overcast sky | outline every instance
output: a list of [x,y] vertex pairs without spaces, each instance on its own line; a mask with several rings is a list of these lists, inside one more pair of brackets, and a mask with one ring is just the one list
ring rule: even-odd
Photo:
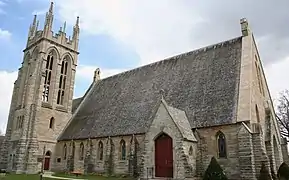
[[[79,63],[77,71],[75,97],[82,96],[92,79],[94,68],[100,67],[103,78],[111,75],[174,55],[239,36],[241,35],[239,19],[245,16],[248,20],[250,27],[255,35],[271,93],[273,98],[277,98],[279,92],[289,87],[288,77],[289,59],[289,0],[283,0],[245,0],[241,1],[223,0],[144,0],[55,0],[55,10],[54,31],[58,30],[60,25],[67,21],[69,34],[78,14],[80,16],[81,24],[80,50]],[[1,85],[0,94],[0,127],[3,131],[6,126],[13,85],[23,56],[22,52],[26,43],[28,27],[32,20],[33,14],[37,13],[43,26],[44,14],[47,10],[50,0],[0,0],[0,52],[1,56],[0,73],[0,81]]]

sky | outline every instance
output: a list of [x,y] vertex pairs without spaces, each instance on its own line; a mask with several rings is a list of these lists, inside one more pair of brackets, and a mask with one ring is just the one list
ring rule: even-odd
[[[93,71],[97,68],[101,68],[101,79],[109,76],[172,56],[205,46],[236,37],[241,35],[239,20],[244,17],[248,19],[249,25],[255,36],[271,94],[274,101],[278,98],[278,94],[289,87],[287,70],[289,66],[289,0],[283,0],[274,1],[268,0],[244,0],[240,1],[222,0],[205,0],[201,1],[193,0],[99,0],[54,0],[55,10],[53,31],[58,31],[59,27],[66,21],[68,34],[72,35],[72,27],[75,23],[76,17],[80,15],[80,28],[81,28],[79,49],[80,53],[77,70],[74,97],[81,97],[93,79]],[[33,19],[33,15],[37,13],[41,29],[44,23],[44,16],[50,6],[50,0],[0,0],[0,81],[1,85],[0,92],[0,130],[4,131],[6,127],[13,86],[19,68],[23,59],[23,51],[25,47],[28,33],[28,28]]]

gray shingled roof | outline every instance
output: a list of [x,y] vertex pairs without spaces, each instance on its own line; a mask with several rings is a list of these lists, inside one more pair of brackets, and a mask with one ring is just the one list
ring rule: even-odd
[[74,99],[73,98],[72,105],[72,110],[71,110],[73,114],[75,112],[77,108],[80,104],[82,100],[82,97]]
[[180,55],[113,76],[109,77],[98,82],[81,106],[76,114],[59,139],[60,140],[78,139],[133,134],[145,133],[148,129],[155,114],[161,97],[159,91],[163,88],[166,101],[172,107],[185,111],[192,128],[199,127],[204,127],[227,124],[235,122],[239,80],[242,43],[242,37],[238,37],[224,42]]

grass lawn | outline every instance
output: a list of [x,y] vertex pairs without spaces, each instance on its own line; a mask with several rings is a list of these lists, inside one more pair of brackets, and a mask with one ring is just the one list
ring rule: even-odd
[[[25,175],[21,174],[23,175],[9,174],[11,175],[7,175],[4,177],[0,176],[0,180],[40,180],[40,176],[38,175]],[[56,180],[58,179],[44,178],[42,179],[45,180]]]
[[[75,177],[77,176],[62,174],[57,174],[54,176],[61,177],[69,178],[80,179],[97,180],[135,180],[131,178],[109,177],[95,176],[90,175],[86,175]],[[0,180],[40,180],[40,176],[38,175],[23,175],[9,174],[11,175],[7,175],[4,177],[0,176]],[[43,178],[43,180],[60,180],[62,179],[47,178]]]
[[52,176],[62,177],[69,178],[80,179],[95,180],[134,180],[133,178],[129,178],[113,177],[107,177],[92,175],[84,175],[78,176],[76,177],[75,175],[63,174],[57,174],[59,173],[56,174]]

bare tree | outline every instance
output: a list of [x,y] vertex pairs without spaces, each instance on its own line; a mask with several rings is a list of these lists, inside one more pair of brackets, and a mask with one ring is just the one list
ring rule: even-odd
[[287,90],[286,90],[282,93],[281,94],[281,98],[280,96],[279,102],[277,106],[277,108],[276,117],[279,124],[281,135],[289,141],[289,91]]

